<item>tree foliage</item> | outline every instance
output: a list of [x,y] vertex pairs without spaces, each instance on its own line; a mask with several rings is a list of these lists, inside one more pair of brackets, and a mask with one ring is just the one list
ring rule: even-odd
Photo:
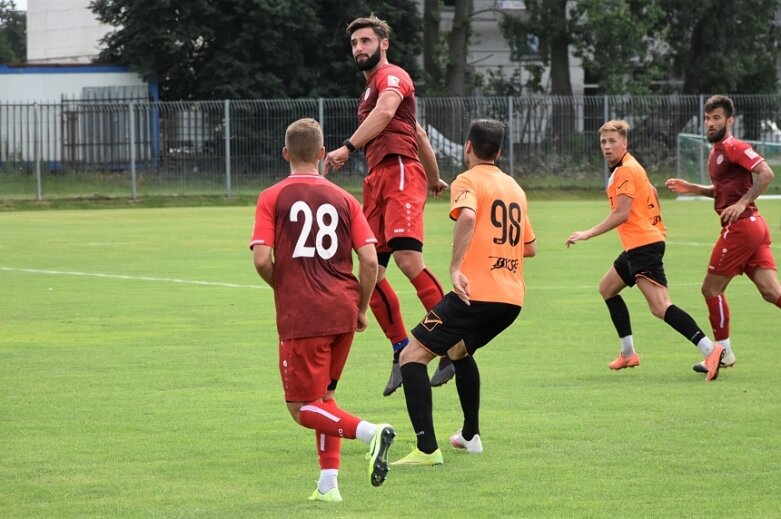
[[0,63],[24,63],[26,60],[26,13],[22,11],[18,11],[13,0],[0,0]]
[[[666,92],[674,91],[686,94],[710,92],[741,93],[764,93],[777,91],[776,65],[779,55],[779,27],[772,22],[781,8],[781,0],[699,0],[695,2],[671,0],[526,0],[527,16],[520,20],[506,19],[501,23],[504,34],[514,47],[523,51],[531,37],[540,39],[542,52],[540,62],[527,64],[535,80],[526,86],[534,90],[567,95],[569,59],[562,51],[564,45],[570,46],[572,53],[580,58],[591,79],[603,94]],[[550,87],[541,83],[540,65],[550,66]]]
[[363,80],[354,64],[345,27],[355,18],[373,12],[390,23],[392,30],[389,60],[408,69],[414,78],[419,69],[416,61],[421,49],[420,20],[414,0],[233,0],[229,2],[214,2],[210,0],[93,0],[89,5],[100,21],[115,27],[102,41],[104,48],[99,57],[100,61],[127,65],[148,79],[157,79],[163,100],[325,97],[354,97],[362,88]]

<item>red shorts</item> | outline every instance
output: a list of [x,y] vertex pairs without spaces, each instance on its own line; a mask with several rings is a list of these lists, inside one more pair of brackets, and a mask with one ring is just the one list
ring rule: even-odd
[[399,156],[393,156],[387,158],[374,168],[364,180],[363,191],[363,210],[371,229],[378,241],[377,252],[391,252],[388,242],[394,238],[404,237],[413,238],[423,243],[424,231],[423,213],[428,189],[424,169],[419,161]]
[[344,334],[296,339],[280,340],[279,345],[279,368],[287,402],[310,402],[315,401],[325,396],[328,387],[332,380],[339,380],[349,354],[354,332]]
[[720,235],[712,251],[708,267],[708,273],[721,276],[732,277],[747,273],[750,277],[756,268],[776,270],[776,264],[771,249],[771,243],[769,230],[765,220],[758,213],[749,217],[740,219],[722,228]]

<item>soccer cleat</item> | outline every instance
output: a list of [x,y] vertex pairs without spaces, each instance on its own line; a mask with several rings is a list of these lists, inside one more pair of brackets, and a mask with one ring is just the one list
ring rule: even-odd
[[453,447],[459,449],[465,449],[468,454],[481,454],[483,451],[483,446],[479,434],[475,434],[472,439],[468,441],[464,439],[461,429],[458,432],[450,437],[450,442]]
[[383,391],[383,396],[389,396],[399,388],[402,384],[402,377],[399,363],[395,361],[392,365],[392,370],[388,381]]
[[[720,368],[730,368],[734,366],[736,361],[735,354],[731,351],[726,351],[720,363]],[[692,368],[695,372],[706,374],[708,371],[703,360],[702,362],[693,365]]]
[[370,459],[369,472],[371,480],[371,484],[376,487],[382,485],[387,477],[388,469],[387,453],[394,440],[396,433],[392,426],[388,424],[379,424],[374,435],[369,444],[369,451],[365,458]]
[[613,370],[620,370],[626,368],[633,368],[640,365],[640,361],[639,357],[636,353],[632,353],[632,355],[628,357],[624,357],[623,355],[619,354],[618,358],[613,361],[609,363],[608,367]]
[[411,453],[397,461],[391,463],[391,465],[413,465],[430,466],[443,464],[443,458],[441,450],[439,449],[430,454],[427,454],[415,448]]
[[714,343],[714,348],[712,353],[705,358],[705,367],[707,368],[706,381],[716,380],[718,378],[721,361],[725,355],[725,349],[720,343]]
[[455,369],[452,362],[448,357],[441,357],[438,365],[430,380],[430,385],[433,387],[437,387],[445,384],[453,378],[455,374]]
[[316,488],[312,495],[308,499],[313,501],[334,502],[342,502],[343,500],[338,488],[339,487],[335,487],[325,493],[322,493]]

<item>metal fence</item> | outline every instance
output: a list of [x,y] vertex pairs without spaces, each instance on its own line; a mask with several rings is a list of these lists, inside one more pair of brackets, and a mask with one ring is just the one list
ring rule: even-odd
[[[200,194],[253,194],[289,173],[281,154],[286,125],[301,117],[314,117],[322,123],[327,150],[335,148],[356,129],[356,100],[347,99],[163,102],[66,100],[58,103],[24,104],[0,104],[0,198],[39,198],[82,196],[126,196]],[[705,96],[588,96],[576,97],[530,96],[516,97],[418,98],[418,117],[434,147],[443,177],[448,180],[463,170],[461,151],[470,120],[477,118],[495,118],[507,122],[507,134],[499,166],[530,187],[601,187],[608,176],[598,146],[598,129],[607,119],[624,118],[631,124],[630,147],[652,176],[673,174],[702,179],[708,145],[690,137],[703,134],[702,115]],[[773,95],[734,96],[737,110],[735,133],[739,137],[765,143],[781,143],[781,97]],[[333,178],[340,183],[358,183],[365,172],[363,156],[356,156]]]

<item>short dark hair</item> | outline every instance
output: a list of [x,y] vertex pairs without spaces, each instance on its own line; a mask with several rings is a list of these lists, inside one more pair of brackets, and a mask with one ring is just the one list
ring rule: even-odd
[[501,121],[490,119],[480,119],[473,121],[470,125],[467,136],[467,141],[471,141],[474,154],[479,158],[485,160],[494,160],[498,155],[504,140],[505,130],[505,124]]
[[380,39],[390,39],[391,30],[389,24],[384,20],[380,19],[372,13],[369,17],[361,17],[354,20],[348,25],[346,31],[349,38],[357,30],[365,28],[371,28]]
[[734,116],[734,102],[730,97],[721,95],[713,95],[705,102],[704,109],[704,113],[709,113],[718,108],[723,108],[726,117],[728,118]]

